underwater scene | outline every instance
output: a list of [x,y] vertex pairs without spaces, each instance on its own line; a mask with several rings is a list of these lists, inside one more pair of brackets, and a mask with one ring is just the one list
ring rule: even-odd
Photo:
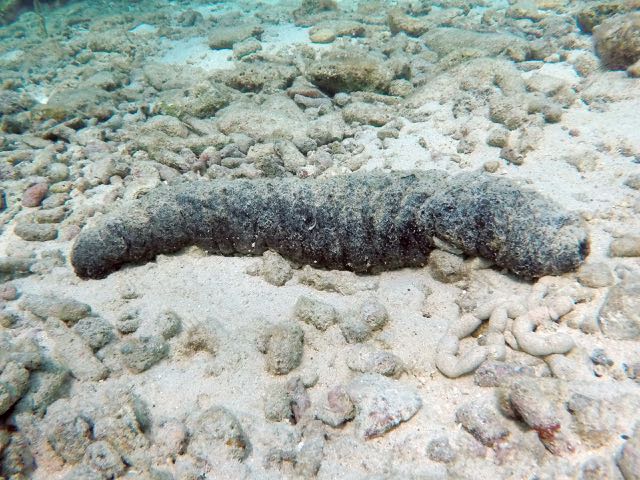
[[0,480],[203,480],[207,479],[486,480],[640,480],[640,0],[217,0],[0,0]]

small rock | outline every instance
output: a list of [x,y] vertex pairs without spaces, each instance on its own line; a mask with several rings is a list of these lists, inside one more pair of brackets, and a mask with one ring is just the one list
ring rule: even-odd
[[617,459],[617,464],[625,480],[640,480],[640,424],[636,424],[633,434],[625,443]]
[[115,450],[111,444],[105,441],[97,441],[88,446],[85,451],[83,463],[101,474],[105,478],[115,478],[120,476],[126,468],[119,453]]
[[376,331],[382,329],[387,323],[389,318],[386,308],[375,299],[370,299],[363,303],[358,311],[347,312],[339,321],[339,325],[342,333],[345,339],[348,343],[357,343],[365,341]]
[[268,387],[263,398],[263,408],[266,420],[277,422],[285,420],[292,420],[293,416],[291,405],[291,398],[285,386],[280,384],[276,384]]
[[488,407],[479,404],[475,402],[471,402],[460,407],[456,412],[456,421],[460,424],[481,443],[491,448],[503,440],[509,435],[509,431],[495,411]]
[[81,319],[86,317],[91,314],[91,307],[86,304],[70,298],[42,295],[25,295],[20,305],[22,309],[26,310],[43,319],[50,317],[54,317],[70,325],[74,324]]
[[398,377],[404,370],[401,360],[395,355],[389,352],[377,349],[369,345],[354,345],[347,354],[346,363],[351,370],[363,373],[375,373],[391,377]]
[[0,376],[0,415],[6,413],[21,397],[27,390],[29,379],[29,371],[21,365],[15,362],[9,362],[4,367]]
[[209,462],[215,464],[220,456],[229,457],[238,461],[242,461],[249,455],[250,445],[240,424],[233,414],[223,407],[212,407],[204,412],[198,417],[195,428],[191,435],[188,447],[188,451],[191,455]]
[[455,282],[461,279],[465,276],[466,272],[464,261],[460,256],[441,250],[433,250],[429,256],[429,266],[433,277],[437,280],[444,283],[450,283]]
[[610,249],[610,255],[613,257],[640,257],[640,235],[627,235],[623,237],[615,239],[611,242]]
[[305,296],[301,296],[297,301],[294,307],[294,314],[297,319],[313,326],[319,330],[324,331],[336,322],[337,317],[337,313],[334,307],[319,300]]
[[630,282],[624,282],[610,288],[602,308],[599,314],[598,321],[602,331],[606,337],[618,340],[633,340],[640,337],[640,283]]
[[448,437],[439,437],[430,441],[427,447],[427,455],[432,461],[442,463],[450,463],[454,461],[456,457],[456,452],[450,444]]
[[92,432],[92,426],[89,419],[71,409],[58,408],[51,412],[47,412],[45,432],[47,440],[55,452],[67,462],[72,463],[77,463],[84,457],[87,447],[91,444]]
[[355,414],[355,407],[345,388],[341,386],[336,386],[327,393],[326,403],[325,401],[316,413],[316,417],[324,423],[335,428],[354,418]]
[[129,334],[135,332],[139,328],[141,321],[137,310],[132,310],[125,312],[117,318],[116,323],[116,327],[119,332],[123,334]]
[[333,30],[326,28],[312,28],[309,33],[309,39],[314,43],[319,43],[324,44],[333,42],[336,38],[336,34]]
[[153,333],[161,336],[168,340],[180,333],[182,325],[182,322],[178,314],[171,310],[167,310],[162,312],[157,316],[153,325]]
[[282,286],[291,278],[293,274],[291,266],[288,261],[277,253],[269,250],[263,254],[263,262],[260,271],[263,278],[269,283],[276,286]]
[[581,473],[580,480],[616,480],[620,478],[620,474],[617,468],[611,459],[607,459],[599,456],[594,456],[587,459],[580,468]]
[[167,356],[169,349],[168,345],[162,336],[158,335],[152,335],[139,338],[129,338],[123,341],[120,347],[120,351],[127,366],[133,373],[140,373],[148,369]]
[[611,70],[622,70],[633,64],[640,59],[640,13],[636,13],[622,14],[616,15],[606,20],[594,28],[594,39],[596,50],[604,66]]
[[13,301],[18,297],[18,293],[17,289],[14,284],[9,283],[5,283],[0,285],[0,299],[6,301]]
[[72,329],[95,351],[98,350],[110,342],[115,338],[115,333],[113,327],[107,321],[100,317],[85,317],[77,322]]
[[604,350],[600,348],[595,348],[589,357],[595,365],[600,365],[610,367],[615,363],[608,356]]
[[22,205],[25,207],[35,207],[39,206],[45,197],[48,191],[48,185],[45,183],[38,183],[26,189],[23,195],[22,200]]
[[213,356],[216,355],[218,348],[217,338],[214,330],[208,326],[201,324],[200,325],[191,327],[186,330],[181,337],[178,345],[177,352],[184,356],[189,356],[199,352],[205,352]]
[[154,439],[153,443],[155,449],[162,458],[168,458],[174,460],[180,455],[184,454],[188,440],[188,431],[183,423],[175,419],[169,419],[161,423],[154,431]]
[[366,440],[380,436],[413,417],[422,406],[422,400],[414,389],[396,381],[390,380],[382,375],[374,374],[364,374],[348,385],[347,390],[349,397],[355,405],[357,413],[355,419],[357,434]]
[[615,281],[612,271],[606,263],[598,262],[584,264],[577,273],[577,280],[583,285],[592,288],[599,288],[613,285]]
[[517,376],[534,376],[534,371],[532,367],[518,365],[495,361],[490,360],[483,363],[476,371],[474,375],[474,382],[481,387],[498,387],[506,384],[512,379]]
[[58,234],[57,226],[53,224],[43,224],[22,222],[18,222],[14,228],[14,233],[24,240],[42,242],[54,240],[57,238]]
[[258,350],[266,355],[266,368],[270,373],[278,375],[286,374],[299,366],[302,360],[304,335],[302,329],[296,324],[285,322],[268,327],[265,333],[260,336],[257,342]]
[[610,444],[615,435],[616,421],[615,411],[613,406],[601,400],[595,399],[576,393],[570,399],[567,405],[567,409],[573,416],[573,421],[574,429],[582,439],[583,443],[591,448],[598,448]]

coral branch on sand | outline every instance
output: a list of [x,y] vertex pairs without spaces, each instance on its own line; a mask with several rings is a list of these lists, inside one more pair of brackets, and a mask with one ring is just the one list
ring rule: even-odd
[[453,245],[470,255],[480,255],[518,275],[532,277],[562,273],[577,268],[588,253],[588,240],[579,218],[539,194],[512,181],[477,173],[467,173],[451,176],[439,171],[422,172],[364,173],[314,180],[303,180],[295,178],[195,182],[159,188],[142,198],[126,204],[119,210],[100,219],[95,226],[84,228],[73,247],[71,260],[77,274],[84,278],[102,278],[128,263],[152,260],[158,254],[175,252],[187,246],[197,245],[212,253],[258,255],[270,248],[294,261],[320,267],[368,272],[423,265],[434,246],[434,236]]

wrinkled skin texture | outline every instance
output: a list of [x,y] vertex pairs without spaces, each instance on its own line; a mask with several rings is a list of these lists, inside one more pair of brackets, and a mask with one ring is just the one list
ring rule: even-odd
[[349,270],[364,273],[424,265],[437,237],[461,249],[468,255],[480,255],[520,276],[531,277],[562,273],[577,268],[588,253],[587,235],[577,216],[566,212],[542,196],[511,181],[476,173],[466,173],[451,177],[440,171],[421,172],[362,173],[325,179],[301,180],[296,178],[194,182],[160,188],[104,217],[93,227],[84,227],[70,255],[76,274],[83,278],[102,278],[126,264],[149,261],[159,254],[175,252],[187,246],[196,245],[214,254],[231,255],[260,255],[269,248],[296,262],[324,268]]

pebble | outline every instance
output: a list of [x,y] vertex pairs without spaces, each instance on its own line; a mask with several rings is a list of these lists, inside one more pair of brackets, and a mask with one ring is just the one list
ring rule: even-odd
[[339,326],[344,337],[348,343],[357,343],[365,341],[376,331],[382,329],[387,323],[389,318],[386,308],[375,299],[368,299],[363,303],[358,311],[352,311],[345,314],[339,321]]
[[297,319],[313,326],[320,331],[324,331],[336,322],[337,318],[337,313],[334,307],[317,299],[301,295],[298,299],[294,307],[294,314]]
[[21,203],[25,207],[35,207],[39,206],[47,194],[48,190],[48,185],[45,183],[38,183],[33,185],[26,189],[23,195]]
[[275,286],[282,286],[292,277],[293,273],[290,263],[276,252],[268,250],[263,254],[262,261],[262,265],[260,268],[260,274],[267,282]]
[[5,413],[20,399],[27,389],[29,380],[29,371],[23,366],[16,362],[9,362],[4,367],[0,376],[0,416]]
[[89,316],[79,320],[73,327],[73,330],[95,351],[103,347],[115,338],[115,334],[114,329],[109,322],[100,317],[93,317]]
[[454,461],[457,456],[456,452],[450,443],[448,437],[437,437],[429,442],[427,449],[427,454],[430,460],[440,463],[450,463]]
[[429,256],[429,265],[432,276],[437,280],[444,283],[451,283],[460,280],[465,276],[466,272],[464,261],[462,257],[442,250],[434,250]]
[[363,373],[375,373],[391,377],[398,377],[404,370],[402,362],[398,357],[390,352],[383,351],[369,345],[363,345],[359,344],[351,347],[348,352],[346,358],[347,365],[352,371]]
[[91,314],[91,307],[86,304],[69,298],[45,295],[25,295],[20,303],[20,307],[43,319],[50,317],[54,317],[61,320],[67,324],[72,325]]
[[160,313],[156,318],[152,326],[152,334],[159,335],[168,340],[176,336],[181,331],[182,325],[182,321],[178,314],[171,310],[167,310]]
[[324,44],[333,42],[336,38],[335,32],[333,30],[326,28],[320,28],[314,29],[312,28],[309,34],[309,39],[310,37],[311,42]]
[[226,457],[241,461],[247,457],[251,449],[250,444],[240,424],[236,418],[230,411],[223,407],[216,406],[205,411],[197,418],[196,425],[191,434],[188,447],[188,452],[195,457],[214,464],[218,462],[220,457]]
[[606,337],[617,340],[634,340],[640,338],[640,283],[633,281],[631,282],[624,282],[610,288],[599,314],[598,319],[601,330]]
[[268,372],[278,375],[287,374],[299,366],[302,360],[304,335],[302,329],[296,324],[285,322],[270,326],[257,340],[258,350],[266,356],[266,368]]
[[640,480],[640,422],[635,427],[633,434],[624,444],[617,460],[618,467],[622,473],[625,480]]
[[475,402],[470,402],[458,408],[456,412],[456,421],[479,441],[486,446],[491,447],[504,440],[509,435],[509,431],[495,410]]
[[324,423],[332,427],[337,428],[355,417],[355,407],[344,386],[336,386],[327,393],[326,401],[319,407],[315,414],[316,418],[320,420]]
[[14,228],[14,233],[19,237],[26,241],[33,241],[42,242],[54,240],[57,238],[58,234],[57,226],[53,224],[43,224],[23,222],[18,222]]
[[599,288],[613,285],[615,281],[613,274],[609,266],[603,262],[594,262],[585,264],[577,271],[577,280],[584,286],[592,288]]
[[163,337],[159,335],[151,335],[138,338],[132,337],[125,339],[120,346],[120,352],[127,367],[134,373],[140,373],[150,368],[168,355],[169,347]]
[[18,291],[15,285],[9,283],[0,284],[0,299],[6,301],[12,301],[18,298]]
[[378,374],[363,374],[348,385],[346,389],[349,396],[356,407],[355,423],[357,435],[366,440],[381,436],[401,423],[410,420],[422,406],[422,400],[415,389],[406,385]]
[[263,410],[266,419],[273,422],[280,422],[286,420],[291,421],[293,418],[293,414],[291,406],[291,398],[285,386],[281,384],[276,384],[268,387],[263,397]]
[[104,478],[116,478],[123,474],[126,467],[119,453],[115,450],[111,444],[105,441],[98,441],[93,443],[86,448],[83,460],[84,464],[96,471]]
[[610,255],[613,257],[640,257],[640,235],[626,235],[622,237],[614,239],[611,243],[610,248]]
[[475,384],[481,387],[498,387],[506,384],[515,377],[522,376],[534,376],[534,368],[523,365],[519,365],[490,360],[483,363],[476,371],[474,375],[474,380]]
[[116,327],[119,332],[123,334],[127,334],[134,333],[139,328],[141,321],[139,314],[137,310],[131,310],[126,312],[125,312],[118,317],[116,321]]

